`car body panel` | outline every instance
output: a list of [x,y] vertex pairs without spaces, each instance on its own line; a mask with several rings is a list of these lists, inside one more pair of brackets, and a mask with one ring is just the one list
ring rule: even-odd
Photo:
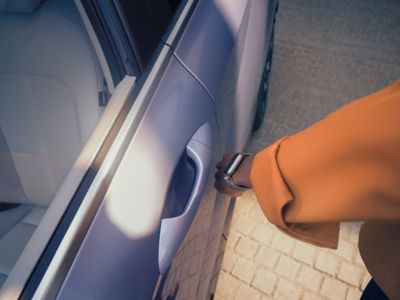
[[199,2],[179,42],[173,52],[203,85],[213,99],[217,106],[218,120],[221,127],[221,139],[227,138],[220,144],[227,145],[227,150],[234,151],[241,151],[244,147],[250,132],[255,111],[255,101],[267,52],[277,1],[273,0],[266,1],[252,0],[231,1],[213,0],[204,0]]
[[257,95],[267,54],[269,42],[273,26],[273,21],[277,4],[277,1],[272,0],[268,1],[262,1],[252,0],[245,13],[228,63],[216,102],[216,108],[220,130],[221,145],[224,145],[223,152],[239,152],[243,150],[250,134],[255,113]]
[[[199,2],[178,43],[173,47],[175,55],[183,65],[199,82],[209,94],[215,104],[219,131],[218,135],[222,150],[221,155],[227,151],[242,151],[249,135],[253,120],[256,98],[260,81],[263,65],[260,61],[265,61],[272,21],[266,16],[273,16],[270,10],[275,10],[276,1],[234,1],[236,2],[204,0]],[[204,207],[199,208],[198,219],[207,220],[202,222],[194,222],[174,260],[167,276],[163,278],[158,297],[163,299],[169,296],[175,299],[205,299],[209,297],[210,285],[221,242],[221,235],[226,224],[225,220],[230,219],[228,209],[231,202],[230,198],[211,191],[204,196],[203,203]]]
[[[213,175],[214,169],[212,166],[210,173],[205,191],[196,215],[191,225],[175,256],[167,273],[160,276],[160,282],[155,292],[155,299],[165,299],[169,297],[173,299],[201,299],[200,295],[201,291],[208,288],[208,282],[204,287],[200,284],[202,280],[201,275],[206,263],[214,263],[211,261],[207,261],[208,241],[210,234],[213,211],[217,193],[214,188],[213,183],[214,179]],[[209,121],[210,126],[214,129],[212,161],[211,165],[215,166],[221,155],[218,140],[218,133],[216,119],[214,118]]]
[[[141,122],[120,164],[102,203],[57,297],[59,299],[81,299],[85,298],[106,299],[112,298],[125,299],[147,299],[151,298],[159,273],[158,256],[160,224],[165,198],[174,169],[187,144],[198,129],[206,122],[214,118],[212,102],[202,88],[173,56]],[[179,127],[179,134],[177,134],[177,123]]]
[[227,63],[229,60],[235,40],[236,34],[248,0],[243,0],[232,2],[214,0],[201,0],[197,5],[189,22],[183,34],[174,51],[175,55],[190,69],[209,92],[213,99],[217,98],[220,86],[223,79]]

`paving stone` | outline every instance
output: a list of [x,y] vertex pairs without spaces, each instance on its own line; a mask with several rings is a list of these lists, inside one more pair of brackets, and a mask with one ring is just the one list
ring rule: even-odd
[[253,197],[251,192],[250,191],[246,191],[241,197],[237,199],[235,206],[235,209],[242,214],[248,215],[253,209],[253,204],[254,204],[252,200]]
[[362,282],[363,277],[365,272],[365,269],[363,269],[353,264],[345,262],[342,262],[341,266],[339,271],[338,278],[356,287],[358,287]]
[[264,224],[268,223],[268,221],[266,217],[258,203],[257,201],[256,205],[253,206],[253,210],[251,212],[250,210],[249,216],[253,219],[262,224]]
[[276,234],[276,230],[272,230],[267,226],[264,224],[257,223],[253,229],[250,235],[253,239],[265,245],[270,245],[273,239]]
[[363,261],[359,251],[358,248],[356,254],[355,259],[355,263],[362,267],[365,267],[364,261]]
[[222,270],[223,270],[229,273],[230,272],[231,272],[236,262],[240,256],[230,249],[228,248],[227,247],[224,253],[222,264]]
[[296,300],[300,299],[301,292],[301,288],[300,287],[293,284],[288,281],[281,279],[280,279],[277,286],[276,290],[274,294],[274,298],[278,300]]
[[312,264],[313,266],[317,253],[317,249],[315,246],[301,242],[297,242],[293,251],[293,252],[292,256],[296,259],[311,266]]
[[248,300],[259,300],[261,297],[261,293],[259,292],[255,289],[249,286],[241,283],[237,291],[234,299],[241,300],[247,299]]
[[334,251],[334,254],[349,261],[353,261],[355,254],[357,250],[357,245],[354,244],[344,240],[339,241],[339,245],[338,249]]
[[307,291],[306,290],[302,299],[307,300],[324,300],[325,298],[320,295],[318,295],[318,294]]
[[288,279],[293,280],[296,276],[300,268],[301,264],[290,258],[286,256],[281,256],[276,267],[276,273]]
[[340,260],[335,256],[325,251],[320,251],[317,257],[316,263],[315,265],[316,269],[320,270],[327,273],[331,275],[335,275],[337,272],[339,266]]
[[238,218],[242,215],[243,215],[239,209],[235,209],[233,212],[231,223],[231,227],[234,227],[237,222]]
[[261,300],[276,300],[271,296],[262,295],[261,298]]
[[261,291],[265,294],[270,295],[274,292],[277,280],[277,276],[261,267],[257,272],[254,279],[251,284],[254,287]]
[[273,241],[272,247],[280,252],[285,254],[290,255],[294,246],[295,242],[294,239],[283,233],[279,234],[276,234],[276,235]]
[[347,288],[346,284],[334,279],[326,277],[323,282],[321,289],[321,295],[326,297],[331,300],[341,300],[345,299],[347,290]]
[[280,255],[277,251],[275,251],[265,246],[261,246],[258,251],[255,257],[254,261],[259,264],[270,270],[273,270],[277,263],[279,259]]
[[236,231],[232,228],[229,233],[226,245],[227,248],[231,248],[233,249],[236,245],[241,235]]
[[346,298],[346,300],[359,300],[362,294],[362,293],[359,289],[353,288],[349,288]]
[[302,286],[312,291],[317,292],[319,291],[323,278],[323,274],[306,266],[302,266],[300,271],[297,277],[297,282]]
[[341,239],[345,239],[349,241],[354,244],[358,244],[359,231],[361,226],[363,222],[345,222],[341,224],[341,229],[340,231]]
[[220,272],[217,285],[216,291],[216,295],[228,299],[233,299],[237,290],[239,286],[239,281],[235,280],[235,278],[224,272]]
[[247,283],[250,283],[253,277],[256,270],[256,265],[250,261],[246,259],[240,258],[236,263],[232,271],[232,275]]
[[369,273],[366,273],[363,278],[362,282],[360,286],[361,290],[364,290],[365,288],[368,284],[372,277],[371,276]]
[[254,225],[255,225],[255,221],[253,220],[249,217],[245,215],[239,215],[234,225],[234,227],[238,232],[243,234],[244,235],[248,235],[251,231]]
[[250,239],[246,237],[241,237],[237,243],[235,249],[236,252],[242,256],[248,258],[253,258],[256,253],[259,247],[259,245],[257,242]]
[[351,227],[350,226],[349,227],[347,222],[342,222],[340,225],[340,231],[339,236],[341,240],[345,240],[343,239],[349,240],[350,238],[351,231]]

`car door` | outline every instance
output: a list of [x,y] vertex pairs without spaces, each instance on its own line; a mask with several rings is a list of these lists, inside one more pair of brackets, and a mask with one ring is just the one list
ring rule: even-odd
[[[254,116],[256,100],[273,25],[273,19],[276,11],[277,1],[240,0],[240,1],[205,0],[199,1],[182,35],[178,38],[174,36],[164,36],[165,43],[171,45],[177,58],[197,79],[214,102],[218,125],[221,153],[242,151],[250,134]],[[191,247],[203,254],[195,256],[190,265],[199,264],[200,268],[192,267],[192,272],[186,273],[184,263],[190,261],[190,255],[184,252],[181,256],[177,256],[169,272],[179,274],[166,279],[164,295],[173,294],[174,289],[177,285],[175,277],[181,278],[179,282],[199,280],[199,284],[193,283],[193,288],[197,292],[191,297],[198,299],[205,299],[210,297],[215,286],[219,268],[221,264],[223,248],[234,203],[229,197],[210,191],[203,201],[209,204],[209,214],[210,222],[206,222],[196,231],[198,235],[189,233],[187,239],[196,241],[196,236],[202,248]]]
[[[168,65],[142,119],[131,139],[86,236],[57,295],[58,299],[86,298],[105,299],[113,298],[124,299],[147,299],[151,298],[159,273],[166,272],[191,223],[201,201],[213,164],[213,154],[216,147],[212,103],[203,89],[180,64],[171,56]],[[173,180],[177,175],[179,180]],[[182,181],[186,183],[183,187]]]
[[[25,291],[24,297],[71,299],[110,299],[150,299],[163,278],[160,274],[168,274],[172,261],[182,246],[188,231],[198,227],[191,223],[202,224],[211,220],[208,205],[203,196],[212,190],[213,167],[220,155],[214,104],[204,88],[173,54],[170,46],[159,44],[147,66],[137,64],[138,69],[142,69],[143,73],[130,95],[132,105],[111,144],[98,160],[97,170],[81,201],[72,213],[66,212],[72,219],[58,238],[59,244],[51,243],[45,256]],[[179,282],[178,289],[182,292],[185,285]],[[195,249],[185,249],[190,252]]]

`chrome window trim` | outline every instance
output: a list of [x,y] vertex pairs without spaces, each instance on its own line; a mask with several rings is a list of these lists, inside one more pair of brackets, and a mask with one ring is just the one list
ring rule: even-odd
[[131,48],[130,42],[127,36],[123,25],[123,21],[120,16],[117,9],[112,1],[93,1],[101,14],[103,19],[107,25],[108,29],[110,33],[119,56],[124,66],[126,74],[129,75],[139,77],[140,73],[140,69],[138,65],[137,59]]
[[179,7],[171,23],[174,24],[172,28],[168,30],[165,39],[163,36],[162,39],[163,43],[172,47],[173,48],[175,47],[184,31],[189,20],[197,4],[198,0],[187,0],[186,4],[181,8]]
[[113,80],[110,69],[108,64],[104,53],[93,27],[89,20],[89,18],[82,4],[81,0],[74,0],[75,3],[83,22],[98,58],[106,81],[107,86],[110,92],[113,93],[115,88],[116,83]]

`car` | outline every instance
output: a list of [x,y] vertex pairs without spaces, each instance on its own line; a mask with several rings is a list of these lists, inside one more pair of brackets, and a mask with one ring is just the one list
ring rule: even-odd
[[278,0],[44,0],[13,0],[0,3],[0,248],[0,299],[209,299],[213,296],[235,200],[218,193],[213,186],[215,166],[225,152],[242,152],[251,133],[261,126],[265,110],[269,75],[272,58],[273,32]]

